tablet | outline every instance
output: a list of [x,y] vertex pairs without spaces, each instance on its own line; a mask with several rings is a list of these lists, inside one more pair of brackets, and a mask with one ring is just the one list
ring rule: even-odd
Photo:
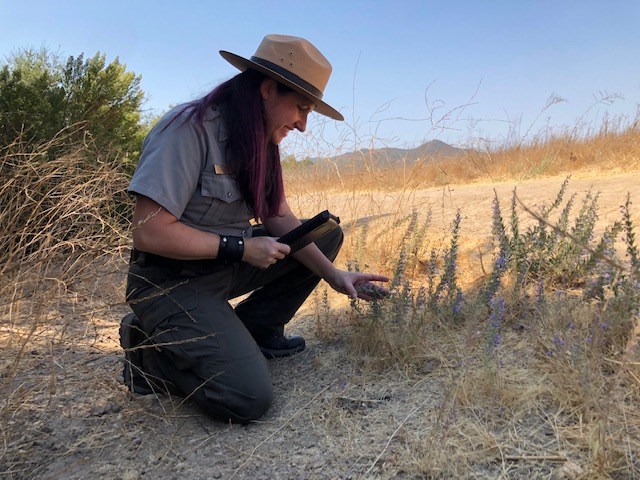
[[286,244],[291,247],[291,253],[295,252],[318,239],[325,234],[338,227],[340,221],[339,217],[332,215],[327,209],[312,218],[303,222],[300,226],[287,233],[279,238],[278,242]]

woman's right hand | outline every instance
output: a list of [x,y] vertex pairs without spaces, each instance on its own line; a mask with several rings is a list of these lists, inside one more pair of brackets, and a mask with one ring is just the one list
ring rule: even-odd
[[274,264],[279,260],[282,260],[286,255],[290,253],[290,247],[285,244],[277,242],[277,238],[265,236],[258,236],[245,239],[244,255],[242,260],[258,268],[265,269]]

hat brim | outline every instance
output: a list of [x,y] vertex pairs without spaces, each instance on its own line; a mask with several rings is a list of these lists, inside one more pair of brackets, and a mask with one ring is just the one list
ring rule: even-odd
[[291,88],[309,99],[315,104],[314,111],[336,120],[343,121],[344,119],[342,114],[310,92],[276,72],[252,61],[230,52],[221,50],[220,55],[232,65],[242,71],[244,71],[249,68],[260,72],[276,80],[280,83]]

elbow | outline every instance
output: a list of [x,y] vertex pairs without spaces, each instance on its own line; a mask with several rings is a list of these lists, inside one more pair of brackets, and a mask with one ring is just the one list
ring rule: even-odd
[[153,201],[143,196],[139,196],[136,205],[132,221],[132,229],[133,247],[138,250],[150,253],[160,254],[166,244],[168,232],[178,220],[162,207]]
[[149,230],[151,230],[147,225],[143,225],[133,229],[133,247],[138,250],[150,253],[155,253],[154,250],[156,250],[155,245],[154,239],[157,240],[158,236]]

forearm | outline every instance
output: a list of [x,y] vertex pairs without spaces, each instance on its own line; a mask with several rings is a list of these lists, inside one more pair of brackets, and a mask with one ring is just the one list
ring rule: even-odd
[[[374,285],[370,282],[378,281],[387,282],[388,278],[382,275],[344,271],[336,268],[333,264],[313,242],[293,254],[294,258],[322,278],[335,290],[354,298],[361,298],[368,301],[386,296],[389,292],[385,288]],[[270,234],[274,236],[280,236],[299,226],[300,222],[291,211],[284,201],[278,216],[265,220],[264,224]]]
[[316,245],[312,243],[293,254],[293,257],[308,268],[313,272],[331,284],[337,271],[336,267],[333,264],[322,252]]

